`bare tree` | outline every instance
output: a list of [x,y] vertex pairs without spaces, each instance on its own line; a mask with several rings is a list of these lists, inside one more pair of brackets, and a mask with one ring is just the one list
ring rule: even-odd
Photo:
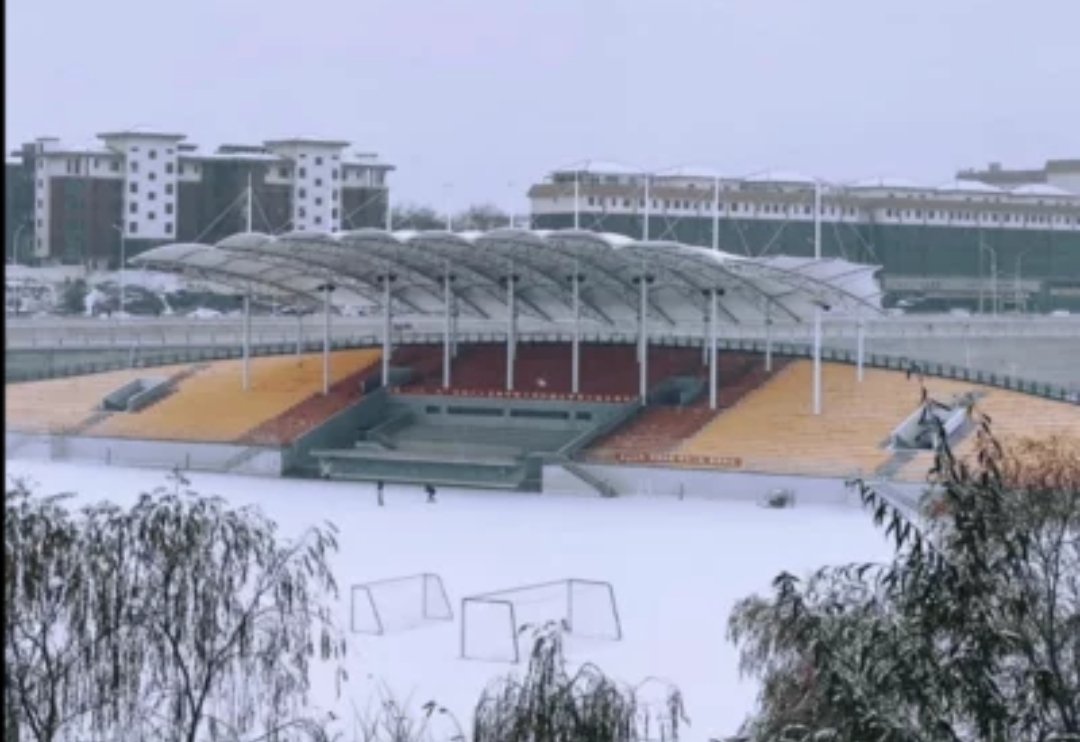
[[[142,598],[142,634],[148,659],[143,682],[155,738],[178,742],[195,742],[207,734],[237,740],[256,731],[283,740],[289,731],[306,733],[310,725],[304,714],[307,705],[312,660],[340,660],[346,651],[345,642],[333,625],[327,599],[338,593],[327,559],[337,548],[334,526],[310,529],[298,540],[282,540],[275,523],[251,508],[230,509],[223,500],[180,490],[182,479],[173,493],[162,490],[142,496],[126,518],[124,537],[137,560]],[[338,686],[346,677],[340,664],[334,665]]]

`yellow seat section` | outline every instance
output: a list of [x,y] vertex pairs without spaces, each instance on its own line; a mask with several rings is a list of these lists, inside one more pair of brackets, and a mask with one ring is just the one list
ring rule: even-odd
[[[853,365],[826,363],[822,365],[822,414],[812,415],[812,361],[796,361],[779,372],[774,378],[745,397],[742,401],[713,420],[676,451],[683,454],[740,458],[746,470],[838,476],[870,475],[893,455],[881,446],[895,427],[917,408],[921,397],[916,380],[908,380],[903,372],[866,368],[863,382],[858,382]],[[944,400],[976,386],[966,382],[927,378],[925,383],[932,397]]]
[[[242,362],[238,360],[217,362],[180,383],[172,394],[138,412],[115,414],[89,429],[87,435],[170,440],[187,440],[213,442],[234,441],[258,425],[277,416],[322,390],[322,354],[254,358],[250,362],[250,388],[245,392],[242,387]],[[360,349],[330,353],[330,384],[378,360],[382,353],[377,349]]]
[[87,375],[5,385],[5,420],[9,429],[21,432],[46,433],[60,433],[79,426],[96,413],[105,396],[127,383],[139,378],[166,378],[187,369],[189,364],[163,367],[135,368]]

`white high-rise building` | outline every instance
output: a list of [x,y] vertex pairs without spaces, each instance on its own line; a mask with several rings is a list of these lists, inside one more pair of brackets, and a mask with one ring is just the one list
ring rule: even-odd
[[268,150],[293,162],[293,221],[296,231],[336,231],[340,229],[342,208],[340,183],[342,170],[342,156],[349,143],[344,141],[324,140],[306,137],[268,141],[264,144]]

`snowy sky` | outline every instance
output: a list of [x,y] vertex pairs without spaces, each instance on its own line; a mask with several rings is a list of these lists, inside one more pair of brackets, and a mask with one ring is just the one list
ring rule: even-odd
[[7,3],[7,142],[11,144],[49,133],[73,144],[90,143],[97,132],[140,125],[183,132],[203,147],[299,134],[341,137],[396,164],[396,199],[460,208],[482,199],[524,210],[524,188],[553,168],[584,159],[612,160],[653,168],[682,164],[710,165],[735,176],[772,167],[792,169],[836,179],[895,175],[934,183],[948,179],[957,168],[999,160],[1014,166],[1037,166],[1050,157],[1080,157],[1080,0],[602,0],[192,0],[179,4],[126,0],[12,0]]

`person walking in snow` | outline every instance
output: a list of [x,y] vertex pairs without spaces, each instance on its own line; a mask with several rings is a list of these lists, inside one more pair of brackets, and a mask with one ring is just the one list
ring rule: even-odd
[[382,480],[377,480],[377,502],[379,507],[384,507],[384,484]]
[[427,495],[427,502],[434,504],[436,501],[436,488],[431,484],[429,483],[425,485],[425,491]]

